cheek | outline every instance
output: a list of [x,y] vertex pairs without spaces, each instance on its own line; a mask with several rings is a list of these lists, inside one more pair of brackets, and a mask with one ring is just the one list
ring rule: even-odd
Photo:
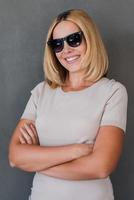
[[56,56],[58,60],[60,63],[64,62],[64,59],[63,59],[61,54],[59,53],[57,54],[56,55]]
[[55,54],[57,59],[60,60],[61,60],[61,58],[60,53],[56,54]]
[[56,54],[56,57],[59,62],[62,66],[65,66],[65,61],[60,54]]
[[87,46],[85,40],[84,40],[81,45],[81,51],[84,55],[87,49]]

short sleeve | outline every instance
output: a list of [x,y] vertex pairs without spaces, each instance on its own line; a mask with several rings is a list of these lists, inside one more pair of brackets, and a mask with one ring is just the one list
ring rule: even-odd
[[35,121],[36,119],[37,113],[37,109],[38,103],[41,93],[44,83],[45,82],[42,82],[40,83],[31,90],[31,95],[27,103],[24,111],[21,117],[21,119],[29,119]]
[[127,114],[128,96],[127,91],[124,85],[119,82],[115,82],[114,86],[110,89],[112,91],[109,91],[110,95],[110,96],[107,101],[105,105],[104,110],[100,124],[100,126],[106,125],[110,125],[115,126],[120,128],[125,132],[126,132]]

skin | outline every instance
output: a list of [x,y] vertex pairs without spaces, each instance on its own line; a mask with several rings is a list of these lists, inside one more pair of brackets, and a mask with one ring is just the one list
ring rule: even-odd
[[[100,178],[105,178],[111,174],[115,168],[118,162],[119,158],[121,154],[124,138],[124,136],[123,131],[119,128],[112,126],[102,126],[99,131],[98,134],[97,138],[92,151],[87,155],[66,163],[62,164],[43,170],[40,171],[40,173],[54,177],[62,179],[73,180],[86,180]],[[27,137],[22,134],[19,136],[21,137],[25,140],[25,144],[28,143]],[[33,134],[35,138],[36,142],[38,142],[36,135]],[[25,129],[27,133],[27,135],[29,131]],[[31,137],[31,145],[33,139]]]
[[[72,47],[68,45],[66,41],[64,41],[64,48],[62,52],[56,53],[56,56],[57,58],[64,68],[69,71],[69,77],[67,81],[66,79],[66,86],[63,88],[68,91],[71,90],[77,90],[82,89],[91,85],[92,84],[94,84],[90,81],[85,81],[83,78],[84,70],[81,66],[81,63],[84,56],[87,48],[85,40],[83,37],[81,45],[75,48]],[[62,21],[56,26],[53,32],[53,39],[55,39],[62,38],[75,32],[81,31],[77,25],[70,21]],[[70,62],[65,59],[67,58],[71,58],[77,56],[79,58]]]
[[92,151],[92,145],[86,144],[72,144],[63,146],[55,147],[47,147],[41,146],[40,147],[36,129],[34,126],[34,121],[33,121],[26,119],[21,119],[13,133],[9,147],[9,160],[10,164],[12,167],[16,167],[26,171],[34,172],[39,171],[50,168],[51,167],[71,161],[83,156],[90,154]]
[[[40,147],[36,129],[33,121],[25,119],[26,120],[20,120],[13,134],[10,145],[9,152],[9,158],[11,166],[15,166],[26,171],[37,171],[43,174],[62,179],[73,180],[78,180],[95,179],[104,178],[110,175],[116,167],[121,154],[124,141],[124,135],[123,130],[117,127],[113,126],[101,126],[98,132],[96,140],[93,146],[89,144],[77,144],[59,147]],[[66,86],[62,89],[67,92],[73,90],[79,90],[84,88],[93,84],[92,82],[86,82],[83,78],[83,73],[84,71],[81,67],[81,62],[84,55],[86,51],[86,44],[83,38],[81,45],[76,48],[71,47],[65,42],[63,51],[55,54],[61,64],[69,71],[69,77],[66,81]],[[55,28],[53,32],[53,39],[64,37],[72,33],[80,30],[78,26],[72,22],[66,21],[61,21]],[[79,58],[71,62],[67,62],[66,58],[70,58],[78,56]],[[33,124],[32,126],[29,124]]]

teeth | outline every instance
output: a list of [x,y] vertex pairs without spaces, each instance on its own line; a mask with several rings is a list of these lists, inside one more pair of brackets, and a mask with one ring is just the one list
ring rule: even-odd
[[67,61],[73,61],[77,59],[78,58],[80,57],[78,56],[73,56],[75,57],[66,58]]

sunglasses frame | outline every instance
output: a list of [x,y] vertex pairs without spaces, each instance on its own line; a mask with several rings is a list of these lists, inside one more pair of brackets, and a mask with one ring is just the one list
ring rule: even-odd
[[[62,38],[53,39],[48,41],[47,44],[52,48],[55,53],[57,53],[61,52],[64,48],[64,41],[66,41],[68,45],[75,48],[76,47],[77,47],[81,44],[83,32],[81,31],[77,31],[79,32],[75,32],[66,36]],[[73,35],[75,34],[79,34],[81,38],[80,44],[79,44],[75,46],[72,45],[72,46],[68,43],[68,38]],[[61,42],[62,46],[62,47],[59,51],[55,51],[55,48],[54,50],[53,45],[54,41],[56,41],[59,40]]]

